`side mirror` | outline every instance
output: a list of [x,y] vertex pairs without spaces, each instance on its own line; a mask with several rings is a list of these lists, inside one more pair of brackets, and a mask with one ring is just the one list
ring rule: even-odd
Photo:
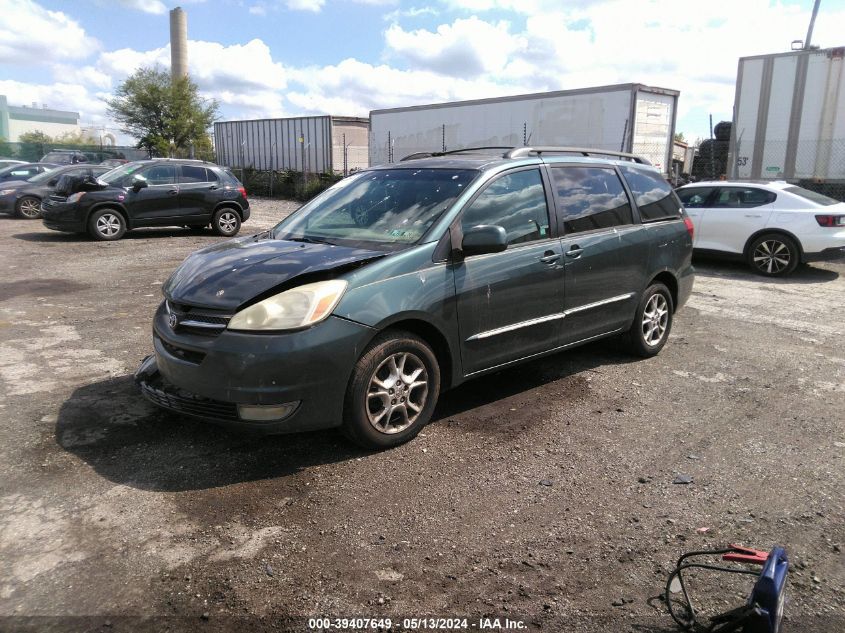
[[144,177],[136,176],[132,181],[132,188],[136,193],[143,188],[147,188],[149,186],[147,181]]
[[461,248],[463,256],[502,252],[507,249],[507,233],[503,227],[496,225],[480,225],[470,228],[464,232]]

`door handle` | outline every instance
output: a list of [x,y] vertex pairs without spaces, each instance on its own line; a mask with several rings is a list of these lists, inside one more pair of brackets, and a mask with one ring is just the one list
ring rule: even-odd
[[175,195],[178,193],[178,189],[171,189],[167,191],[169,195]]
[[207,189],[211,190],[215,190],[218,189],[218,186],[216,185],[212,185]]
[[580,257],[583,252],[583,249],[576,245],[574,245],[566,252],[566,256],[572,258],[576,258]]
[[540,259],[541,262],[546,263],[552,263],[556,261],[560,258],[560,254],[550,250],[544,252],[544,255]]
[[763,216],[760,214],[745,214],[745,217],[752,218],[758,218]]

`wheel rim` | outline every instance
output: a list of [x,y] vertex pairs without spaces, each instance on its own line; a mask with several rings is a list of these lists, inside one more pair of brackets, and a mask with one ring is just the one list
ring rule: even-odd
[[219,217],[218,224],[221,230],[225,233],[230,233],[234,231],[237,225],[237,219],[233,212],[225,212]]
[[663,339],[668,327],[669,311],[667,299],[660,293],[651,296],[646,304],[642,319],[642,334],[646,344],[653,347],[659,344]]
[[98,233],[106,237],[112,237],[120,231],[122,224],[120,219],[117,215],[110,213],[105,213],[96,220],[96,228]]
[[753,255],[753,260],[755,265],[759,270],[768,274],[776,274],[781,272],[789,266],[792,256],[789,247],[784,243],[775,239],[769,239],[761,242],[755,249]]
[[20,202],[19,209],[21,214],[28,218],[36,218],[40,213],[40,202],[32,198],[25,198]]
[[376,430],[385,434],[394,434],[404,431],[416,421],[424,409],[428,395],[428,377],[424,363],[414,353],[400,352],[390,356],[381,363],[371,377],[367,395],[366,410],[369,421]]

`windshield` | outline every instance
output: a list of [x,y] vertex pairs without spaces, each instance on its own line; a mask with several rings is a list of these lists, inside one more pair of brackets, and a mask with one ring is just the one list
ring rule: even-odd
[[45,182],[51,178],[55,176],[55,172],[57,168],[51,168],[43,172],[28,179],[28,182],[33,183],[38,183]]
[[366,172],[347,178],[331,188],[275,227],[272,235],[278,239],[322,242],[369,248],[395,250],[418,241],[432,225],[454,202],[478,174],[476,170],[458,169],[391,169]]
[[839,204],[839,201],[819,193],[797,186],[784,187],[784,191],[786,191],[815,203],[824,206],[828,206],[836,204]]
[[109,185],[119,186],[124,178],[139,170],[140,168],[144,166],[144,163],[128,163],[113,169],[98,177],[99,180]]

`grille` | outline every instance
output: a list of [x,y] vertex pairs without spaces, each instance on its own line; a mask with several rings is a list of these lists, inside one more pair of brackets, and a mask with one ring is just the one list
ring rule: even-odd
[[239,421],[236,404],[215,401],[182,391],[164,382],[159,376],[151,382],[142,382],[140,386],[142,393],[148,400],[161,407],[183,414],[199,417],[230,421]]
[[232,315],[212,310],[194,307],[188,305],[175,303],[168,300],[166,306],[167,314],[174,314],[178,320],[178,324],[175,329],[180,331],[207,336],[216,336],[225,329]]

